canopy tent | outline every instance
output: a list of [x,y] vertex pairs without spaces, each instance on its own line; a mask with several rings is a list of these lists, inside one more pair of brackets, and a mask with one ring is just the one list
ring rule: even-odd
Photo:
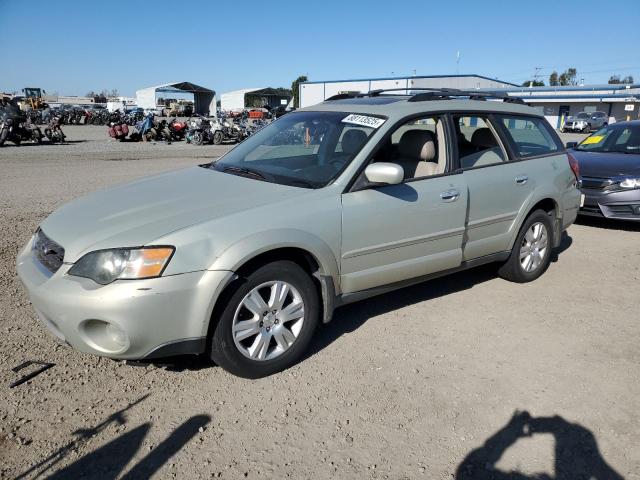
[[157,104],[156,95],[159,92],[175,92],[192,93],[194,96],[194,112],[200,114],[205,115],[216,111],[216,104],[215,91],[201,86],[196,85],[190,82],[179,82],[175,83],[169,83],[146,88],[136,91],[137,105],[143,108],[156,108]]
[[241,110],[245,108],[268,106],[272,108],[281,105],[287,105],[292,97],[291,90],[280,88],[248,88],[225,93],[221,94],[221,109],[226,111]]

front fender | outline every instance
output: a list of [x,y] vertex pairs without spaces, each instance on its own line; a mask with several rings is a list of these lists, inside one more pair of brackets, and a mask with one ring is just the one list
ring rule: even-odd
[[263,253],[281,248],[298,248],[311,254],[317,261],[320,269],[319,274],[332,277],[336,281],[339,277],[339,272],[335,254],[326,242],[313,234],[298,229],[279,229],[270,231],[255,233],[236,242],[220,254],[208,270],[221,270],[236,271],[250,260]]

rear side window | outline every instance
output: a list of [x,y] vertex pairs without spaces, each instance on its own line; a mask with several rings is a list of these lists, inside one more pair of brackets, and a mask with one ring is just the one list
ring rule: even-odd
[[500,116],[500,120],[503,124],[514,145],[516,152],[519,157],[526,157],[549,154],[562,150],[563,146],[559,143],[549,130],[545,120],[536,118],[509,116]]

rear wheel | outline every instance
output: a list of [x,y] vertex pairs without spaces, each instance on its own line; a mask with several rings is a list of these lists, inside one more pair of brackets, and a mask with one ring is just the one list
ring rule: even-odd
[[223,136],[222,132],[218,131],[216,131],[213,136],[213,142],[216,146],[217,145],[221,144],[223,140]]
[[508,260],[499,269],[500,276],[513,282],[522,283],[533,281],[542,275],[549,266],[553,240],[553,231],[552,218],[548,213],[541,210],[535,210],[526,220],[521,228]]
[[311,277],[298,265],[289,261],[277,261],[259,268],[247,276],[241,284],[226,297],[224,306],[212,338],[211,349],[211,358],[220,366],[231,373],[246,378],[260,378],[280,371],[292,365],[301,357],[309,343],[319,321],[320,305],[317,291]]
[[204,141],[203,133],[200,131],[195,131],[192,136],[192,143],[196,145],[202,145]]
[[0,133],[0,146],[3,146],[8,136],[9,130],[8,132],[8,128],[4,128]]

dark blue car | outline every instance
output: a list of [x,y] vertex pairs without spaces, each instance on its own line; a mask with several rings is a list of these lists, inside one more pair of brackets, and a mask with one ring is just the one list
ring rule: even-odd
[[584,196],[579,213],[583,215],[597,216],[607,218],[640,221],[640,120],[612,124],[597,131],[578,144],[572,143],[567,144],[570,154],[578,161],[582,192]]

